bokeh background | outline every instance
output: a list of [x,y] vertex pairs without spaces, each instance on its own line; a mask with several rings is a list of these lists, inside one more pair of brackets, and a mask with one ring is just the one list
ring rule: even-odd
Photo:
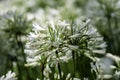
[[[104,42],[106,42],[106,48],[102,47],[106,50],[105,55],[103,51],[97,53],[101,53],[99,56],[101,60],[101,63],[103,63],[102,68],[103,66],[105,72],[104,73],[108,75],[114,75],[116,69],[112,70],[110,67],[110,65],[116,66],[118,72],[120,69],[119,61],[120,51],[120,0],[0,0],[0,76],[4,75],[10,70],[14,71],[17,74],[18,80],[36,80],[37,78],[41,78],[41,71],[39,66],[34,66],[26,67],[25,65],[27,62],[26,55],[24,51],[26,42],[27,42],[27,38],[26,38],[32,30],[33,23],[37,23],[42,22],[40,23],[44,25],[45,22],[51,20],[51,19],[55,20],[57,19],[69,21],[74,21],[79,19],[79,18],[83,20],[90,19],[91,19],[91,23],[97,30],[103,38]],[[70,67],[72,63],[70,61],[69,64],[64,63],[62,67],[63,69],[66,73],[71,70],[72,70],[72,67]],[[119,75],[118,78],[112,78],[115,76],[113,76],[106,80],[119,80]],[[89,69],[88,66],[90,65],[85,65],[86,67],[86,72],[84,73],[89,73]],[[109,53],[112,55],[116,55],[111,58],[111,56],[106,57],[106,53],[107,54]],[[69,66],[69,70],[65,69],[65,65]],[[84,74],[83,76],[87,78],[90,76],[86,76],[89,74]],[[117,57],[119,63],[115,63],[117,62],[115,58]],[[77,73],[76,72],[76,76],[79,77]],[[89,62],[87,59],[86,63]],[[79,67],[75,69],[78,70]],[[103,80],[105,79],[101,79],[99,80]],[[52,79],[53,78],[49,79],[52,80]]]

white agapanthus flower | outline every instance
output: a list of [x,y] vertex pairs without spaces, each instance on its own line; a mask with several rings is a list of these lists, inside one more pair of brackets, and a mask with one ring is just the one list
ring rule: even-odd
[[[78,43],[86,42],[87,42],[87,46],[85,48],[87,47],[90,50],[86,50],[86,53],[91,54],[91,52],[94,53],[100,54],[104,54],[105,52],[106,43],[104,42],[102,37],[101,36],[94,27],[90,25],[90,19],[87,20],[83,22],[82,20],[76,20],[76,21],[73,26],[74,31],[77,31],[72,34],[74,35],[71,35],[71,24],[66,22],[66,21],[55,20],[51,20],[43,25],[45,25],[45,27],[43,27],[41,23],[41,25],[35,23],[34,25],[33,23],[33,32],[30,32],[29,36],[28,34],[28,42],[26,43],[26,47],[25,51],[29,58],[28,58],[27,62],[33,62],[28,60],[31,58],[35,65],[35,61],[38,62],[40,58],[35,59],[37,58],[34,56],[44,56],[46,62],[55,63],[58,61],[61,62],[66,62],[70,59],[72,58],[71,51],[71,50],[75,50],[75,51],[80,49],[81,51],[80,44]],[[78,41],[77,45],[68,44],[69,39],[79,39],[79,42]],[[56,50],[58,53],[59,58],[56,56]],[[84,45],[83,48],[84,50]],[[66,40],[65,38],[66,36]],[[62,45],[62,49],[61,47]]]
[[16,75],[14,72],[10,71],[9,70],[7,74],[2,76],[1,78],[0,76],[0,80],[17,80]]
[[[26,47],[25,52],[28,56],[27,58],[27,62],[30,63],[36,64],[35,62],[39,61],[41,59],[37,56],[41,56],[44,55],[44,57],[48,59],[46,59],[47,61],[47,62],[51,60],[52,59],[53,63],[56,58],[55,53],[55,52],[57,48],[58,48],[61,43],[60,40],[61,42],[60,36],[63,34],[59,33],[57,34],[55,40],[56,41],[51,42],[50,37],[51,39],[51,35],[49,34],[51,34],[48,27],[46,29],[44,26],[44,28],[37,24],[33,24],[33,32],[30,32],[28,38],[28,42],[26,43]],[[63,25],[64,27],[68,26],[68,22],[67,24],[64,20],[63,22],[59,20],[60,21],[55,21],[58,23],[56,23],[52,20],[50,20],[46,25],[46,26],[50,26],[51,29],[57,33],[56,25],[61,27],[61,29]],[[56,47],[56,49],[50,51],[49,48],[51,46]],[[64,59],[64,57],[60,58],[63,59]]]
[[[85,21],[84,22],[81,20],[76,19],[76,22],[78,26],[82,26],[80,27],[78,27],[77,30],[81,30],[81,34],[76,33],[74,36],[78,36],[77,37],[81,35],[84,35],[86,37],[84,38],[83,36],[83,40],[87,38],[89,40],[87,41],[89,50],[93,52],[94,53],[101,54],[105,54],[106,50],[106,46],[107,47],[105,42],[104,42],[103,38],[98,32],[96,28],[90,24],[91,20],[89,19],[88,19]],[[84,18],[83,19],[84,21]]]
[[[44,76],[46,76],[45,78],[49,77],[49,75],[52,71],[49,69],[52,67],[56,67],[58,63],[68,62],[71,58],[72,60],[72,51],[78,51],[79,54],[80,49],[82,52],[82,50],[84,51],[86,56],[93,60],[97,58],[92,57],[93,53],[100,54],[105,54],[105,50],[106,44],[101,36],[94,27],[90,25],[90,19],[89,19],[85,21],[83,21],[79,20],[79,21],[77,21],[71,25],[72,24],[65,22],[67,21],[54,20],[50,20],[46,23],[44,24],[44,28],[42,24],[33,24],[33,31],[29,33],[28,37],[28,40],[26,44],[25,52],[27,55],[27,62],[26,66],[40,66],[44,64],[46,66],[43,72]],[[94,71],[100,67],[96,64],[96,66],[94,65],[92,65]],[[55,74],[54,77],[58,79],[60,78],[60,76],[59,74]],[[72,42],[74,42],[74,40],[77,40],[76,44],[70,43]],[[79,80],[81,79],[75,78],[73,79],[75,80]],[[80,21],[80,23],[78,22]],[[71,42],[70,41],[71,39]]]

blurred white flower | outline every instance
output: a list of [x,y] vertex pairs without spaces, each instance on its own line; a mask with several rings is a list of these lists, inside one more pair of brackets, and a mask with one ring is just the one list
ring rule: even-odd
[[90,63],[91,65],[91,69],[92,73],[94,70],[97,76],[100,75],[101,75],[102,69],[101,68],[101,64],[98,62],[97,61],[94,65],[94,63]]
[[14,72],[10,71],[9,70],[7,74],[2,76],[0,79],[1,80],[17,80],[16,75]]
[[120,71],[115,71],[115,74],[114,74],[116,78],[120,78]]
[[104,54],[105,54],[106,51],[104,49],[102,50],[93,50],[93,53]]
[[41,65],[37,62],[33,62],[25,64],[26,67],[33,66],[37,66]]
[[71,56],[64,56],[60,57],[60,60],[62,60],[62,62],[67,62],[73,57]]
[[[81,80],[78,78],[73,78],[73,80]],[[72,80],[71,78],[70,80]]]
[[84,80],[90,80],[88,78],[84,78]]
[[48,64],[47,63],[43,73],[45,77],[49,78],[49,74],[52,73],[51,69],[50,69]]
[[39,35],[35,33],[31,32],[29,34],[31,35],[28,37],[33,38],[37,38]]
[[70,73],[68,74],[67,75],[65,80],[69,80],[71,78],[71,74]]
[[36,80],[40,80],[38,77]]
[[27,20],[33,20],[35,17],[32,13],[27,13]]
[[108,74],[102,76],[104,77],[102,78],[107,79],[111,79],[112,77],[112,75],[108,75],[110,74],[106,75]]
[[58,24],[58,25],[62,27],[67,26],[71,25],[69,24],[65,21],[60,21],[59,19]]
[[116,9],[120,9],[120,0],[117,0],[116,5],[115,9],[116,7]]
[[57,15],[60,15],[59,12],[60,14],[59,10],[53,8],[49,8],[47,9],[49,16],[53,17],[52,16],[54,17],[57,16],[60,17]]
[[92,36],[97,36],[96,33],[97,35],[96,31],[97,32],[96,28],[92,27],[89,27],[88,32],[87,30],[86,34]]
[[111,59],[115,61],[116,62],[120,62],[120,57],[113,55],[109,53],[108,52],[106,56]]
[[120,71],[116,71],[115,74],[119,76],[120,76]]
[[34,29],[33,27],[34,32],[35,30],[40,31],[45,30],[45,29],[41,27],[38,23],[34,23],[33,25]]

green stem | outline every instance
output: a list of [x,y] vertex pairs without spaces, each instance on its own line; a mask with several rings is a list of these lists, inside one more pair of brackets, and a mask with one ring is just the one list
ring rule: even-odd
[[[24,60],[23,65],[27,63],[26,60],[26,56],[24,52],[24,46],[21,40],[21,37],[16,35],[16,40],[18,47],[22,48],[21,49],[21,53]],[[29,71],[27,67],[21,66],[22,67],[25,69],[25,72],[27,76],[27,77],[25,78],[30,79],[29,72],[27,71]],[[17,48],[16,51],[17,53]]]
[[114,17],[115,24],[115,28],[118,29],[119,28],[118,24],[118,20],[117,17]]
[[[76,69],[75,60],[75,53],[72,49],[72,53],[73,65],[73,71],[72,80],[73,80],[73,79],[75,76],[75,67]],[[71,35],[75,34],[74,33],[74,29],[73,26],[74,22],[72,20],[71,27]],[[75,45],[76,43],[74,39],[72,40],[70,40],[70,44]]]
[[[112,30],[111,21],[111,17],[107,17],[108,21],[109,30],[111,38],[110,36],[110,40],[112,40],[112,45],[111,46],[112,52],[113,54],[116,50],[117,51],[116,45],[115,41],[116,42],[115,40],[118,40],[114,38],[117,37],[113,34]],[[118,28],[118,22],[116,17],[114,18],[115,24],[115,28]],[[117,53],[116,52],[116,54],[117,54]]]
[[72,55],[73,63],[73,73],[72,80],[73,80],[73,79],[75,76],[75,66],[76,68],[75,61],[75,56],[74,51],[72,51]]
[[108,23],[108,27],[111,37],[113,34],[111,24],[111,17],[109,16],[107,17]]
[[44,62],[41,69],[42,75],[41,76],[41,80],[44,80],[44,76],[43,72],[44,72],[45,65]]
[[17,65],[18,75],[18,80],[22,80],[22,76],[21,73],[22,75],[21,71],[18,59],[16,61]]
[[85,73],[85,66],[84,57],[83,55],[82,61],[82,65],[81,63],[83,71],[83,73],[82,71],[83,75],[82,79],[84,79],[84,76],[88,73]]
[[[58,61],[58,64],[57,64],[60,77],[60,80],[62,80],[62,77],[60,64]],[[58,53],[58,51],[56,51],[56,55],[58,59],[59,58]]]

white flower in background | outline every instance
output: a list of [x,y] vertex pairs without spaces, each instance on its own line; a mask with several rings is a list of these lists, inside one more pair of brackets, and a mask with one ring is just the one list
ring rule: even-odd
[[34,23],[33,26],[34,27],[33,30],[35,31],[36,30],[40,31],[45,30],[45,29],[41,27],[38,23]]
[[[79,30],[81,30],[80,33],[81,34],[77,33],[73,36],[78,36],[76,37],[84,35],[82,38],[84,39],[82,40],[87,40],[88,48],[91,52],[98,54],[102,54],[100,55],[105,54],[107,45],[106,44],[103,39],[103,38],[98,32],[96,28],[90,24],[91,20],[89,19],[87,19],[87,20],[81,17],[82,20],[80,20],[76,19],[76,24],[81,27],[77,27],[77,28],[76,32],[78,30],[79,33]],[[82,21],[83,19],[84,21],[85,22]]]
[[95,80],[99,79],[98,80],[102,78],[103,78],[103,70],[101,66],[102,64],[99,62],[94,63],[96,64],[91,63],[91,70],[92,74],[94,71],[96,73],[97,79]]
[[36,80],[40,80],[38,77]]
[[118,56],[113,55],[109,53],[108,52],[106,56],[111,59],[115,61],[116,62],[120,62],[120,57]]
[[115,62],[116,65],[111,65],[110,68],[115,71],[114,74],[114,76],[115,80],[119,80],[120,78],[120,57],[115,55],[113,55],[109,53],[108,52],[106,56]]
[[46,14],[47,20],[49,20],[54,19],[52,20],[60,19],[61,18],[60,13],[60,11],[56,9],[52,8],[48,8],[46,12],[48,13]]
[[116,8],[119,9],[120,9],[120,0],[118,0],[116,4]]
[[120,78],[120,71],[117,71],[116,69],[114,76],[115,80],[119,80]]
[[56,73],[54,75],[55,80],[56,79],[60,79],[60,75]]
[[1,80],[17,80],[16,75],[14,72],[8,71],[8,73],[7,74],[2,76],[0,79]]
[[45,70],[44,68],[44,73],[43,73],[45,77],[49,78],[49,74],[53,72],[51,70],[49,66],[50,65],[46,65]]
[[66,7],[71,8],[72,5],[73,7],[74,0],[66,0]]
[[29,20],[29,21],[34,19],[35,18],[34,14],[30,13],[27,13],[26,17],[27,15],[27,20]]
[[45,9],[39,8],[36,12],[32,13],[27,13],[28,20],[32,20],[33,19],[38,22],[41,22],[42,24],[43,26],[45,22],[51,20],[61,19],[60,12],[59,10],[53,8],[49,8]]
[[111,79],[112,77],[112,71],[110,67],[113,63],[111,59],[107,58],[101,58],[100,60],[95,63],[91,63],[91,71],[92,73],[95,72],[97,76],[97,79],[102,79],[100,78],[105,79]]
[[[73,79],[74,80],[82,80],[78,78],[73,78]],[[72,80],[72,78],[70,79],[71,80]]]
[[97,63],[96,61],[95,65],[94,63],[90,63],[92,68],[91,69],[92,73],[94,70],[98,76],[99,74],[99,73],[101,70],[101,66],[98,61]]
[[90,80],[88,78],[84,78],[84,80]]
[[36,4],[36,2],[32,0],[26,1],[25,0],[23,1],[27,3],[25,4],[30,7],[34,7]]
[[67,75],[65,80],[69,80],[71,78],[71,74],[70,73],[68,74]]
[[115,74],[115,76],[120,77],[120,71],[116,71]]

